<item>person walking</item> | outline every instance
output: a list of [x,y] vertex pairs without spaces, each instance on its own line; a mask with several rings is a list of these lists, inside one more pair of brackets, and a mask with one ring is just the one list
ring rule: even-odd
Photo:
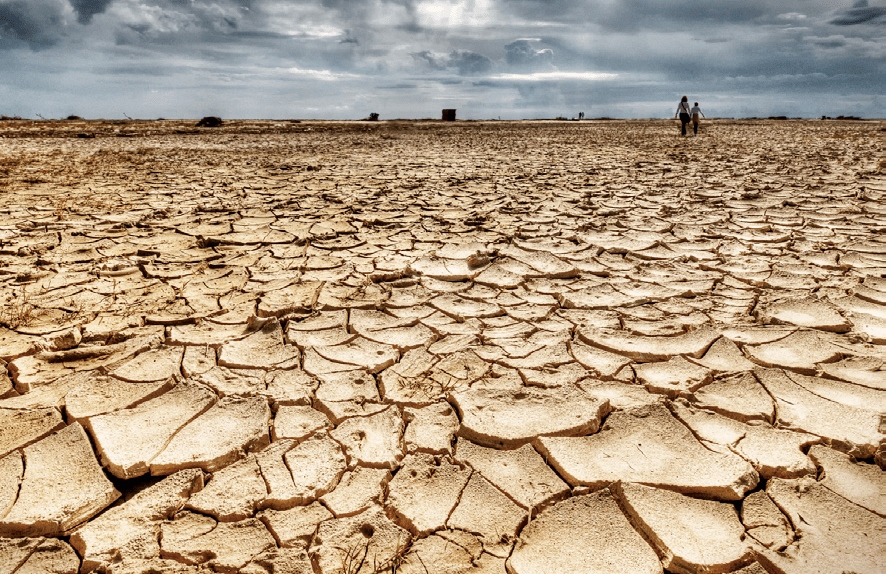
[[692,108],[690,113],[695,135],[697,135],[698,131],[699,119],[699,115],[706,118],[706,117],[700,109],[698,102],[695,102]]
[[688,97],[684,95],[678,105],[677,111],[675,114],[675,118],[679,116],[681,123],[681,135],[686,136],[686,128],[687,124],[690,120],[690,107],[688,101]]

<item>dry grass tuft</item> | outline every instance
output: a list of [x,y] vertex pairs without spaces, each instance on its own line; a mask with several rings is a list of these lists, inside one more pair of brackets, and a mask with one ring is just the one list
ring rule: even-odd
[[346,548],[342,547],[335,547],[342,552],[341,561],[341,570],[343,574],[357,574],[364,564],[369,548],[368,540],[362,547],[358,545],[350,546]]
[[3,304],[0,308],[0,324],[12,329],[30,325],[36,319],[39,314],[36,307],[29,302],[29,296],[26,292]]

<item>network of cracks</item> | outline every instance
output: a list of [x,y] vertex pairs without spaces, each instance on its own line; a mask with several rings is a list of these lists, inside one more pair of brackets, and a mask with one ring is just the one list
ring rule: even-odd
[[[0,574],[213,572],[321,574],[762,573],[881,573],[886,565],[886,240],[886,166],[878,155],[882,125],[876,122],[712,122],[698,139],[678,140],[666,122],[430,123],[228,122],[223,130],[193,130],[172,121],[115,126],[97,122],[78,125],[0,124],[0,269]],[[102,137],[68,138],[87,128]]]

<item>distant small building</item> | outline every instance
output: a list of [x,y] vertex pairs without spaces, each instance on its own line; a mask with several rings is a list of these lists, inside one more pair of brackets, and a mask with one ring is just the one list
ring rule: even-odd
[[456,121],[456,109],[442,109],[442,121]]
[[222,126],[224,123],[222,119],[218,117],[212,116],[208,116],[201,119],[196,125],[196,127],[208,127],[213,128]]

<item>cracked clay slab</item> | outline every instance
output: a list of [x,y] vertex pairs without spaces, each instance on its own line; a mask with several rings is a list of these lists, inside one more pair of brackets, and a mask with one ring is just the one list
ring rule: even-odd
[[565,480],[574,486],[581,485],[599,487],[618,480],[643,484],[717,500],[739,500],[759,482],[759,476],[750,464],[736,455],[716,453],[705,448],[684,425],[674,418],[663,405],[658,404],[612,413],[601,431],[594,435],[579,437],[540,437],[533,444]]
[[145,474],[149,471],[151,461],[167,446],[177,432],[217,401],[216,396],[204,387],[186,381],[178,384],[165,394],[132,408],[90,418],[87,422],[103,464],[117,478],[131,478]]
[[243,456],[245,452],[256,446],[269,441],[268,430],[271,413],[264,397],[225,397],[180,430],[172,439],[163,451],[150,462],[150,470],[153,475],[166,475],[185,468],[201,468],[208,472],[212,472]]
[[667,490],[653,488],[631,483],[619,482],[612,488],[622,504],[632,524],[654,545],[661,556],[664,567],[670,572],[681,574],[693,574],[699,571],[714,574],[731,572],[753,560],[751,551],[743,540],[745,530],[734,507],[730,504],[708,500],[700,500]]
[[787,572],[802,572],[812,574],[823,574],[833,572],[854,572],[860,574],[878,574],[882,572],[883,558],[886,553],[886,523],[883,518],[850,502],[821,485],[809,479],[786,480],[773,478],[767,485],[766,491],[778,507],[789,517],[797,532],[796,538],[783,553],[762,549],[757,552],[758,559],[770,571],[776,569]]
[[628,521],[607,487],[596,493],[574,497],[558,503],[545,511],[523,529],[513,552],[506,563],[510,574],[548,574],[552,572],[566,572],[577,574],[663,574],[662,566],[655,552]]
[[576,436],[597,432],[603,417],[610,411],[609,400],[596,398],[572,387],[560,387],[549,389],[526,388],[514,391],[489,389],[470,390],[451,394],[451,399],[461,415],[461,425],[458,434],[478,444],[498,448],[515,448],[543,436]]
[[[75,423],[24,449],[24,464],[25,470],[18,498],[10,511],[0,522],[0,534],[8,536],[58,536],[64,534],[101,511],[121,495],[101,470],[85,432],[79,424]],[[58,480],[59,474],[66,478],[62,481]]]

